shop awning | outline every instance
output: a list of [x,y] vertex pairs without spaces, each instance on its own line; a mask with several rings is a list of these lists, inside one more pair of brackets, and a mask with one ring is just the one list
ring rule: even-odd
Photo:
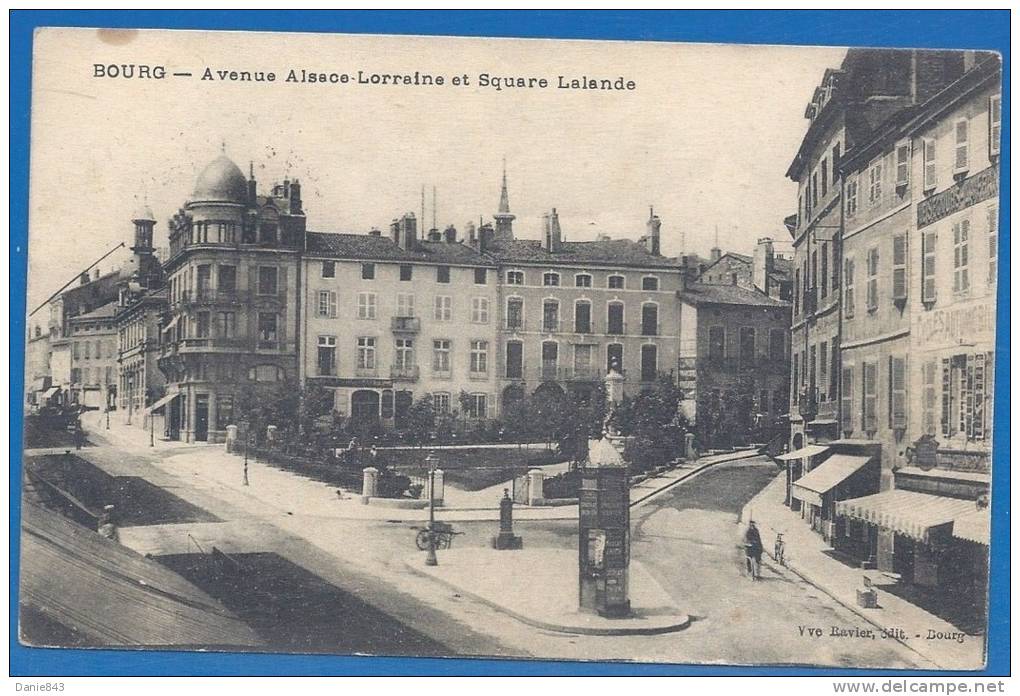
[[58,385],[57,387],[52,387],[45,390],[41,395],[46,399],[50,399],[62,390]]
[[836,502],[836,514],[860,520],[927,543],[932,529],[945,525],[974,510],[973,501],[902,490],[892,490],[869,496]]
[[162,331],[165,332],[172,330],[176,325],[180,319],[180,315],[175,315],[171,321],[164,327],[163,327]]
[[811,457],[827,452],[829,448],[821,445],[809,445],[798,450],[781,455],[775,458],[779,461],[786,461]]
[[866,456],[858,456],[842,454],[835,454],[800,478],[793,482],[791,493],[793,497],[815,505],[822,505],[821,497],[830,491],[866,465],[873,458]]
[[165,406],[180,395],[180,391],[175,391],[168,394],[153,404],[144,411],[147,413],[151,413]]
[[973,509],[969,512],[955,519],[953,527],[953,536],[959,538],[988,546],[990,538],[990,512],[988,508],[982,509]]

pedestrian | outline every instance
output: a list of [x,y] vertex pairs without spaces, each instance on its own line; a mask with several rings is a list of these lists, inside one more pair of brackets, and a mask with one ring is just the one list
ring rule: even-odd
[[76,450],[81,450],[84,444],[85,438],[85,434],[79,417],[76,421],[74,434]]
[[106,505],[103,510],[99,518],[97,531],[102,537],[119,542],[119,532],[116,524],[114,520],[114,505]]
[[755,522],[751,519],[744,537],[744,544],[747,564],[750,576],[753,580],[760,580],[760,573],[761,558],[763,551],[763,546],[761,538]]

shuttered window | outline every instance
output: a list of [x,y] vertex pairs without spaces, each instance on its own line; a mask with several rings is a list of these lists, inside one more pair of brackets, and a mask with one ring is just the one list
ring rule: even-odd
[[953,224],[953,248],[954,252],[953,265],[954,292],[961,294],[968,292],[969,288],[969,243],[970,221],[965,218]]
[[923,140],[923,188],[925,192],[933,191],[937,186],[936,142],[934,138],[928,138]]
[[904,141],[897,144],[895,150],[896,180],[895,184],[897,188],[905,187],[909,184],[910,146],[909,141]]
[[994,95],[989,98],[989,153],[990,157],[995,157],[999,155],[1000,151],[1001,127],[1001,95]]
[[906,403],[906,358],[891,356],[889,360],[889,424],[891,429],[905,429],[907,420]]
[[988,285],[994,285],[997,281],[997,259],[998,215],[997,206],[994,205],[989,207],[987,211],[988,243]]
[[878,304],[878,268],[879,254],[877,248],[873,248],[868,251],[867,258],[867,273],[866,298],[866,305],[869,312],[877,310]]
[[862,423],[863,429],[867,432],[871,433],[877,430],[877,363],[863,363],[862,368],[863,396],[862,411],[863,416]]
[[851,434],[854,429],[853,398],[854,390],[854,371],[852,367],[845,367],[842,372],[841,426],[845,435]]
[[846,259],[844,265],[844,314],[846,318],[851,318],[854,316],[855,304],[854,278],[854,263],[853,259]]
[[922,242],[922,301],[925,303],[933,303],[936,299],[936,284],[935,280],[936,264],[936,232],[934,230],[923,233]]
[[893,301],[901,301],[907,298],[908,277],[907,276],[907,236],[904,234],[893,235],[892,242],[893,252],[892,273]]
[[934,436],[936,433],[935,414],[937,405],[936,400],[936,383],[937,365],[935,361],[929,361],[922,366],[922,409],[923,413],[922,422],[922,427],[923,433]]
[[966,119],[959,119],[955,125],[954,173],[965,173],[969,168],[969,121]]

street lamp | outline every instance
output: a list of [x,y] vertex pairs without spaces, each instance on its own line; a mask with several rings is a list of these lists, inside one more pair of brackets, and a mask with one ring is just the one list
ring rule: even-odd
[[429,541],[425,565],[430,566],[438,566],[438,560],[436,554],[435,523],[435,498],[434,494],[435,472],[437,467],[438,459],[434,451],[430,451],[426,458],[429,468],[429,485],[428,489],[429,503],[429,524],[428,539]]
[[150,425],[150,447],[154,447],[154,409],[150,406],[148,417]]
[[243,486],[249,486],[248,471],[248,451],[249,429],[247,421],[242,423],[244,430],[244,451],[243,474]]
[[110,430],[110,411],[109,404],[107,403],[105,411],[106,419],[106,424],[105,426],[106,430]]
[[132,425],[132,419],[134,395],[133,388],[133,374],[129,373],[128,378],[128,413],[127,424]]

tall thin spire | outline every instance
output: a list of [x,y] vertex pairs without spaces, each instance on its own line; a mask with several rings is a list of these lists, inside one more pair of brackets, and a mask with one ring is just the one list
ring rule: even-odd
[[494,216],[495,222],[495,236],[497,242],[508,242],[513,240],[513,235],[512,224],[515,217],[510,211],[509,204],[506,165],[506,159],[504,156],[503,161],[501,193],[498,211]]
[[508,194],[506,164],[506,160],[504,156],[503,160],[502,179],[502,184],[500,200],[498,212],[502,214],[510,214]]

